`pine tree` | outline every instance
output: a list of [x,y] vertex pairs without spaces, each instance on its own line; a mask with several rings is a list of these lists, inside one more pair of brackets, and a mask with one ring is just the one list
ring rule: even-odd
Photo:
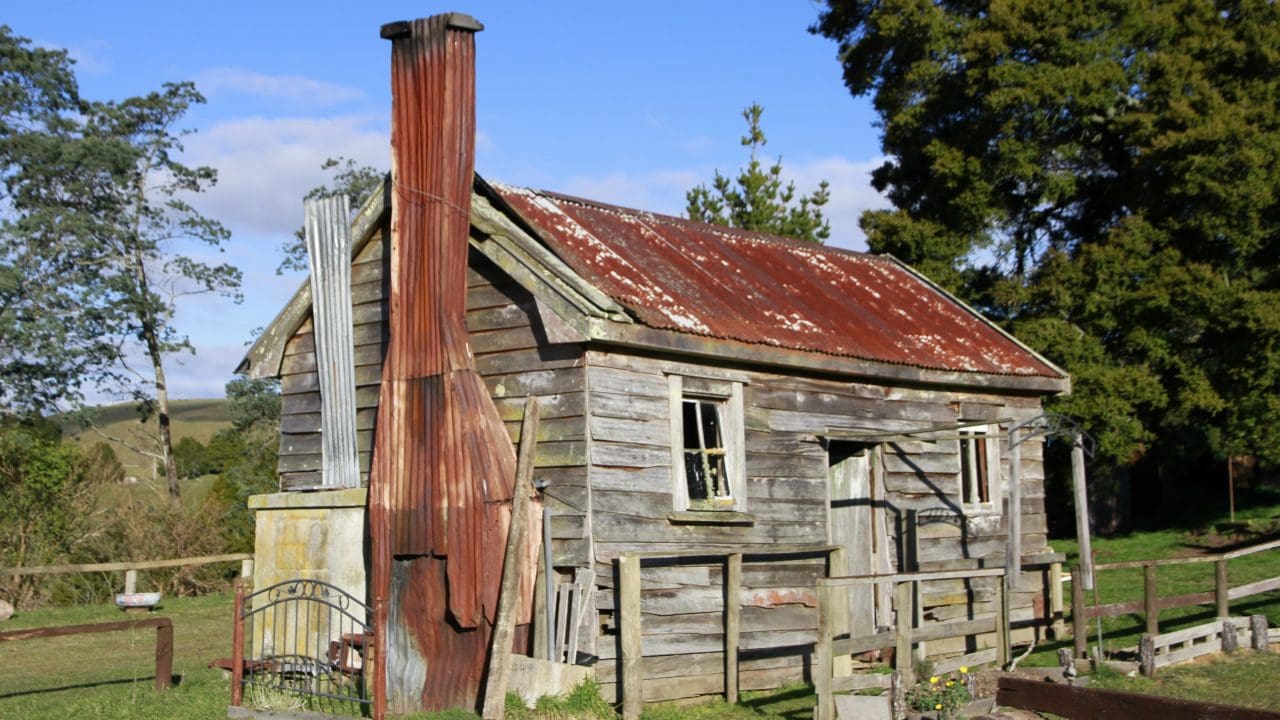
[[741,113],[748,126],[748,133],[741,138],[741,145],[750,148],[749,160],[734,182],[717,171],[710,188],[701,184],[687,192],[687,214],[692,220],[821,243],[830,237],[830,227],[822,212],[822,207],[830,200],[828,183],[824,180],[812,194],[797,197],[794,181],[783,184],[781,158],[766,169],[759,159],[759,152],[768,143],[760,124],[763,107],[754,103]]

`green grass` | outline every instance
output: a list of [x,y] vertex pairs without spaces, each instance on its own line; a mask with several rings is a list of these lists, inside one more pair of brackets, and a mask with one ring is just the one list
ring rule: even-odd
[[[206,668],[211,659],[230,656],[232,602],[229,594],[166,600],[156,614],[174,620],[173,672],[180,682],[164,692],[154,692],[154,660],[155,630],[149,629],[0,643],[0,667],[5,668],[0,683],[0,717],[38,720],[135,718],[139,720],[178,719],[223,720],[230,700],[230,686],[220,670]],[[115,606],[99,605],[48,609],[16,615],[2,626],[4,630],[123,620],[127,617]]]

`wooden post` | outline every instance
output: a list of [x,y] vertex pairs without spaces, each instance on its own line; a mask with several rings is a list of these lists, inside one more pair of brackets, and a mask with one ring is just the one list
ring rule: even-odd
[[832,655],[832,638],[831,617],[834,610],[836,591],[832,586],[820,580],[818,590],[817,646],[815,664],[811,674],[817,697],[815,720],[834,720],[834,705],[832,685],[833,668]]
[[1016,428],[1009,432],[1009,450],[1008,535],[1006,553],[1006,577],[1009,587],[1016,589],[1021,587],[1021,552],[1022,530],[1020,461],[1021,448]]
[[1093,566],[1088,511],[1088,504],[1082,435],[1077,431],[1073,436],[1073,446],[1071,451],[1078,545],[1080,568],[1080,587],[1088,591],[1094,587]]
[[1255,651],[1264,652],[1269,652],[1268,624],[1266,615],[1254,615],[1250,617],[1251,639],[1251,646]]
[[1049,565],[1049,595],[1051,630],[1053,640],[1060,640],[1065,637],[1064,616],[1064,601],[1062,589],[1062,565],[1059,561]]
[[1226,558],[1220,558],[1216,561],[1215,576],[1215,599],[1216,603],[1217,617],[1222,618],[1229,617],[1228,575]]
[[641,606],[640,559],[637,555],[621,555],[618,560],[619,566],[619,577],[617,595],[619,617],[618,624],[621,637],[621,661],[622,713],[624,720],[638,720],[643,706],[643,678],[640,610]]
[[1007,581],[1006,577],[1002,576],[997,578],[996,587],[996,625],[997,665],[1002,670],[1007,669],[1011,661],[1011,641],[1009,619],[1009,607]]
[[137,569],[130,569],[125,571],[124,582],[124,594],[133,594],[137,592]]
[[1229,619],[1222,620],[1221,641],[1222,651],[1229,654],[1235,652],[1239,646],[1239,640],[1235,623]]
[[1078,566],[1071,569],[1072,597],[1072,627],[1075,656],[1079,658],[1086,658],[1087,634],[1084,600],[1084,589],[1082,579],[1082,571]]
[[1146,623],[1146,633],[1154,636],[1159,634],[1158,625],[1158,602],[1156,576],[1156,564],[1148,563],[1143,566],[1144,572],[1144,611]]
[[[231,683],[232,696],[231,705],[238,706],[242,705],[243,689],[244,649],[244,613],[245,591],[243,583],[236,583],[233,610],[233,623]],[[377,662],[383,662],[382,658],[377,658]]]
[[727,556],[724,581],[725,589],[725,674],[726,702],[735,705],[738,701],[739,640],[740,636],[740,597],[742,566],[742,553],[732,553]]
[[1146,677],[1153,677],[1155,670],[1155,659],[1154,636],[1148,633],[1144,633],[1140,639],[1139,651],[1140,669],[1141,673]]
[[914,617],[914,581],[897,582],[895,594],[896,616],[896,628],[895,665],[904,686],[909,688],[914,682],[914,660],[912,652],[912,628]]
[[174,630],[171,621],[156,627],[156,640],[155,655],[156,665],[155,690],[160,691],[170,687],[172,680],[172,667],[174,643]]
[[[851,634],[850,587],[845,585],[831,587],[831,603],[828,619],[830,630],[833,637],[842,636]],[[843,547],[835,547],[828,552],[828,577],[841,576],[847,574],[847,550]],[[852,659],[848,653],[837,657],[833,657],[831,671],[833,676],[844,676],[853,672]]]
[[539,405],[537,397],[529,396],[526,401],[520,439],[520,450],[517,462],[510,521],[506,543],[495,625],[492,635],[487,677],[485,684],[482,715],[485,720],[502,720],[505,712],[505,699],[510,672],[512,643],[523,572],[530,500],[533,493],[532,478],[539,420]]

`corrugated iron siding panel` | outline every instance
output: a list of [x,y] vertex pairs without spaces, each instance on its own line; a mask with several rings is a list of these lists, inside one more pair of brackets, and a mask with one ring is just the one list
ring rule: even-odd
[[505,201],[539,232],[565,262],[650,326],[718,338],[940,370],[1008,375],[1060,377],[1058,372],[893,260],[589,202],[545,192],[492,184]]

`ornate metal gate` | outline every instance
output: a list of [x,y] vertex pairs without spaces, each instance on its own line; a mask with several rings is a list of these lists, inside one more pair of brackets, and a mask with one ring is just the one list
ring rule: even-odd
[[247,704],[268,710],[301,710],[368,715],[373,700],[366,672],[373,646],[369,607],[342,589],[322,581],[299,579],[279,583],[246,596],[242,585],[236,593],[232,667],[232,705]]

